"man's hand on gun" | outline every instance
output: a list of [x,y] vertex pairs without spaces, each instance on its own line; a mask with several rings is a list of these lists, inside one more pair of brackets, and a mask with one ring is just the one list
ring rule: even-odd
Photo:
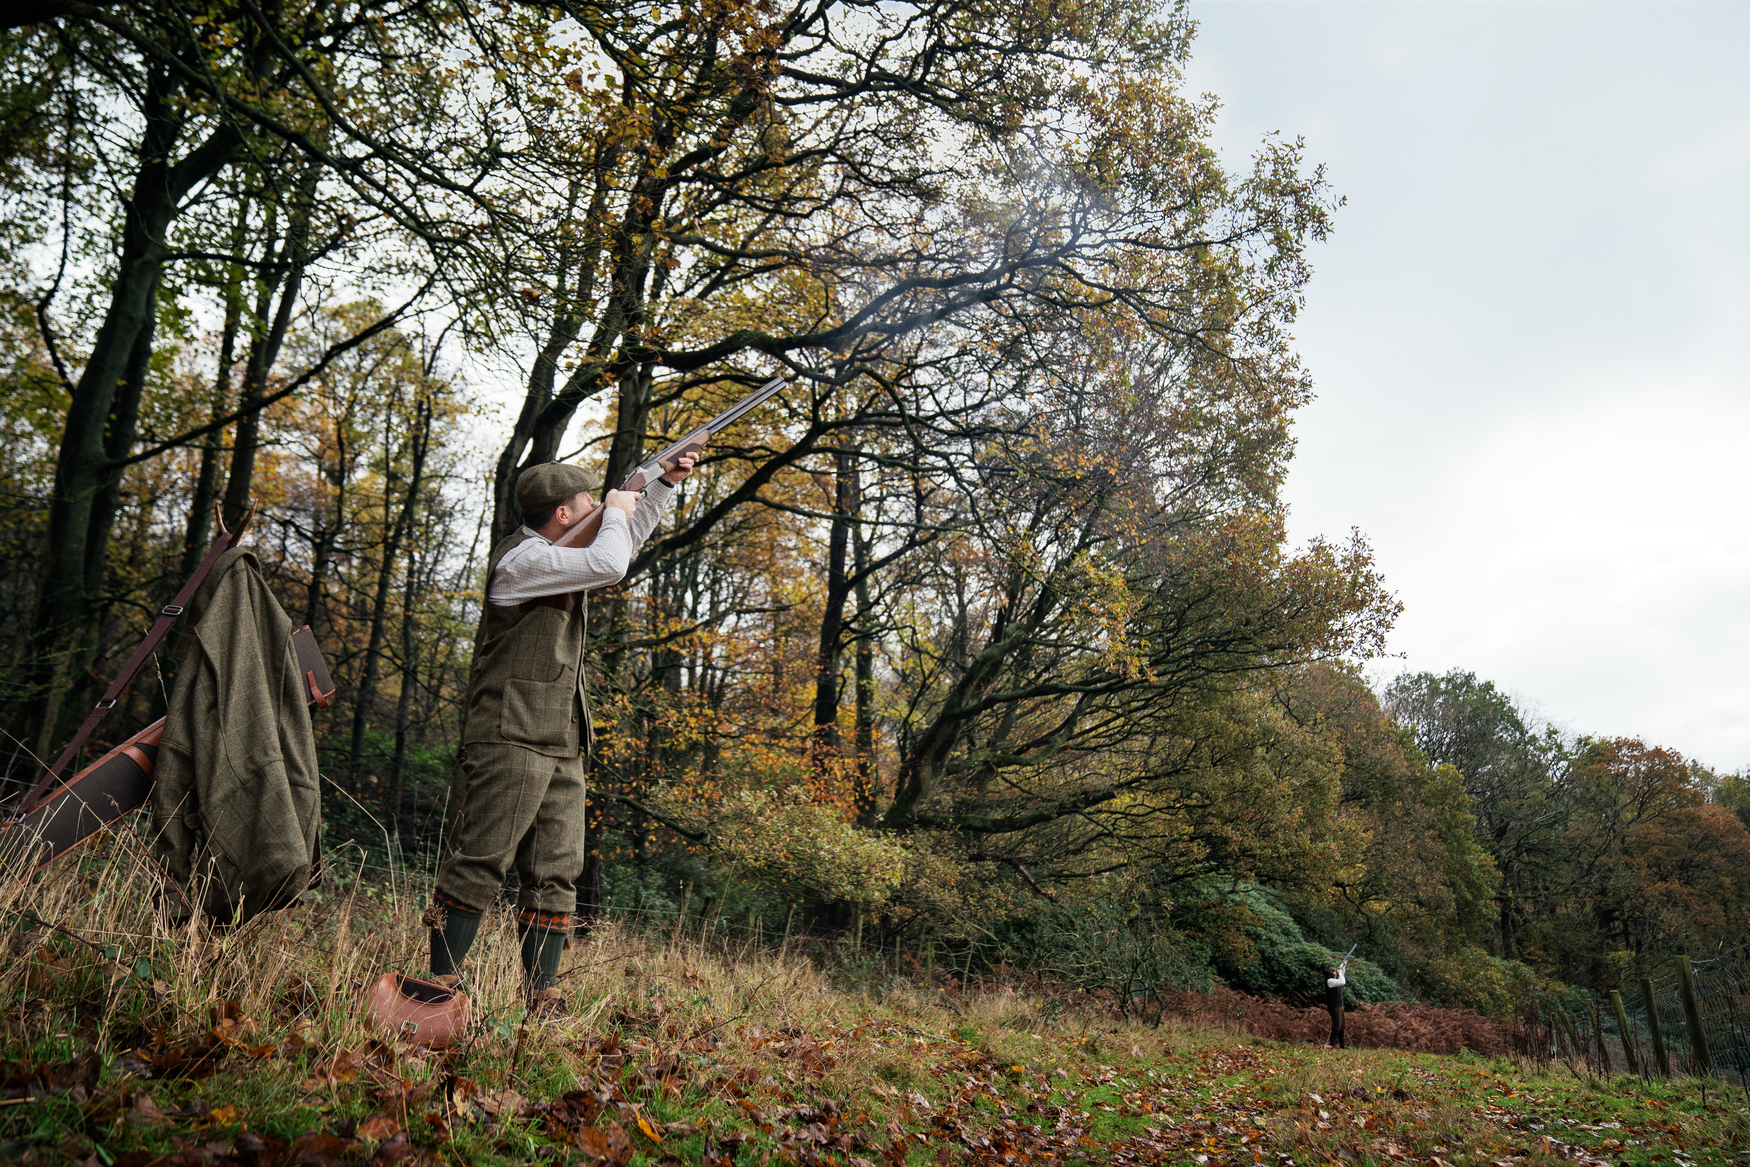
[[[690,451],[680,455],[677,466],[667,471],[663,476],[664,480],[672,484],[678,484],[686,479],[692,472],[698,458],[698,452]],[[701,446],[709,439],[700,442]]]

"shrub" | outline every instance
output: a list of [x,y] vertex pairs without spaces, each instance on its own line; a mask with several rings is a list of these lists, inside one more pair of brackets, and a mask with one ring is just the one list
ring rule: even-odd
[[1032,962],[1075,988],[1108,995],[1122,1012],[1159,1024],[1167,990],[1208,988],[1210,983],[1209,949],[1187,938],[1142,907],[1102,898],[1091,898],[1044,913],[1037,921],[1030,940]]
[[817,804],[800,795],[787,797],[767,791],[747,791],[725,799],[715,816],[713,857],[739,878],[756,880],[774,886],[792,884],[834,900],[879,906],[888,900],[904,879],[908,853],[899,844],[846,822],[836,808]]
[[1429,979],[1431,994],[1444,1006],[1471,1009],[1487,1017],[1508,1019],[1519,1016],[1535,998],[1539,987],[1537,973],[1521,962],[1495,957],[1476,947],[1464,947],[1441,963]]

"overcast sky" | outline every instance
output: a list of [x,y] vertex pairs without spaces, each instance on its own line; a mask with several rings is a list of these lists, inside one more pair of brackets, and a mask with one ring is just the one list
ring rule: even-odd
[[1388,582],[1406,606],[1384,671],[1468,669],[1514,693],[1552,722],[1576,733],[1642,736],[1727,771],[1750,765],[1750,298],[1750,4],[1225,3],[1191,0],[1200,27],[1189,84],[1222,99],[1218,141],[1229,161],[1243,162],[1265,132],[1301,137],[1346,200],[1330,242],[1316,249],[1308,307],[1295,333],[1320,393],[1298,422],[1299,450],[1287,490],[1295,539],[1359,528],[1371,539]]

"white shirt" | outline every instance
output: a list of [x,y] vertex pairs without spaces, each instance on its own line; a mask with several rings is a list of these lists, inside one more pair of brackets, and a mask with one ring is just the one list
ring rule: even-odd
[[488,583],[487,600],[497,606],[512,606],[538,598],[607,586],[619,582],[627,571],[633,550],[645,541],[669,509],[674,493],[673,485],[661,478],[640,497],[630,521],[617,507],[606,512],[594,543],[587,547],[558,547],[526,526],[521,529],[529,537],[506,553],[500,560]]
[[1343,970],[1339,970],[1338,976],[1333,979],[1328,977],[1326,982],[1328,988],[1336,988],[1346,986],[1346,979]]

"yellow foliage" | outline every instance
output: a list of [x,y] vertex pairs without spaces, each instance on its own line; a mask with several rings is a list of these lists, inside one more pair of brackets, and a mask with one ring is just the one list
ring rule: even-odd
[[853,826],[833,808],[815,803],[802,794],[751,789],[726,798],[712,810],[713,854],[737,875],[773,884],[793,884],[829,898],[873,906],[884,905],[905,879],[908,854],[895,840]]

